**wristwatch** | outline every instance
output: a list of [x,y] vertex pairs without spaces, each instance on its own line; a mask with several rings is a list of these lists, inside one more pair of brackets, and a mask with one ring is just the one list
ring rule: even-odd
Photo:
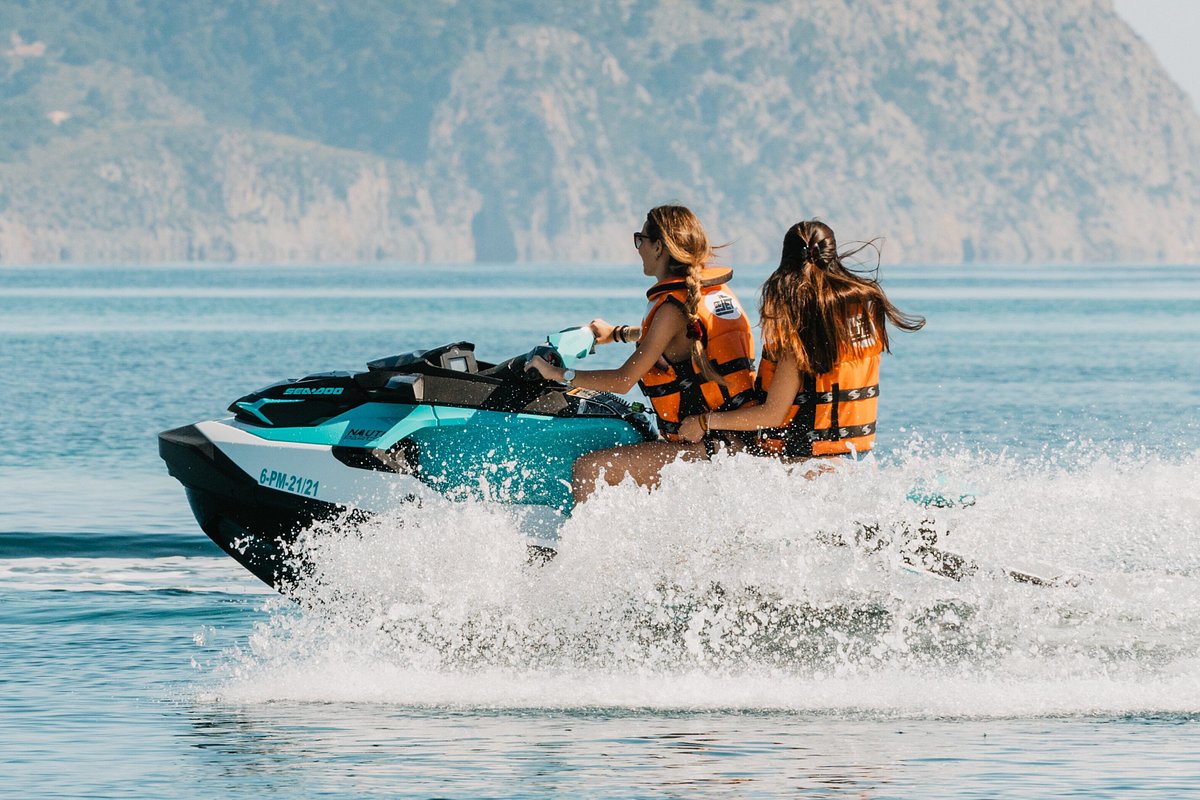
[[563,382],[569,386],[571,386],[576,376],[576,370],[572,369],[565,369],[562,378]]

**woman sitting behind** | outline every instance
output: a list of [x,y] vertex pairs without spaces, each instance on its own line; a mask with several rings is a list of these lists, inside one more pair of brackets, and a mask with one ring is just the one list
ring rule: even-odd
[[599,318],[590,323],[599,344],[636,342],[636,349],[620,368],[605,370],[564,370],[536,357],[528,364],[545,378],[588,389],[623,394],[638,384],[653,406],[664,441],[646,442],[597,451],[578,458],[573,467],[573,493],[576,503],[586,499],[602,474],[609,485],[617,485],[628,474],[641,486],[656,487],[662,466],[678,458],[693,460],[709,457],[719,436],[698,436],[689,443],[677,435],[681,419],[715,409],[734,409],[754,398],[753,339],[750,323],[737,298],[726,286],[733,270],[708,265],[714,254],[702,225],[690,210],[681,206],[661,206],[650,210],[640,231],[634,233],[634,243],[642,261],[644,274],[656,281],[647,293],[651,304],[640,326],[614,326]]
[[889,300],[877,281],[849,270],[842,260],[862,249],[839,255],[833,230],[821,222],[814,220],[797,223],[786,232],[780,265],[762,286],[761,323],[764,346],[758,378],[761,405],[697,414],[685,420],[679,431],[687,441],[698,441],[712,430],[758,431],[758,450],[790,461],[815,457],[860,454],[871,450],[875,438],[880,356],[889,346],[885,321],[910,332],[921,329],[925,319],[900,312]]

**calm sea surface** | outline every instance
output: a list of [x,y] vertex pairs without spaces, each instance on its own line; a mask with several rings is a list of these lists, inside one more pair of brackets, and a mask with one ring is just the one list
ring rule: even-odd
[[[654,495],[627,485],[602,492],[566,524],[560,557],[543,571],[526,568],[514,525],[501,505],[401,508],[359,529],[325,529],[311,546],[327,582],[311,589],[306,608],[278,598],[207,542],[157,456],[156,432],[222,414],[232,399],[279,378],[360,366],[377,357],[467,338],[488,361],[524,352],[549,332],[601,316],[615,323],[639,321],[646,285],[637,267],[387,266],[328,268],[1,268],[0,280],[0,796],[23,797],[834,797],[1200,797],[1200,268],[885,268],[884,284],[900,307],[929,318],[924,332],[896,335],[883,374],[878,465],[806,483],[770,462],[742,456],[670,468]],[[823,534],[862,522],[917,523],[927,519],[985,568],[960,584],[904,570],[890,550],[868,554],[822,545]],[[976,495],[973,508],[925,510],[904,499],[915,485]],[[1001,566],[1071,578],[1052,589],[1011,582]],[[750,310],[766,268],[745,268],[732,284]],[[600,348],[592,367],[619,364],[622,348]]]

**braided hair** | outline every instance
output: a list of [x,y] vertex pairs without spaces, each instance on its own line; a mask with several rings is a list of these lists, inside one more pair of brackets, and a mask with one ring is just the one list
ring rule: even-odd
[[650,210],[646,219],[646,233],[650,238],[663,244],[670,258],[669,268],[674,275],[684,278],[687,292],[684,310],[686,316],[688,337],[692,342],[691,357],[701,375],[706,379],[725,387],[726,382],[713,366],[706,353],[703,328],[698,311],[702,298],[702,271],[715,252],[700,222],[693,212],[686,207],[674,205],[663,205]]

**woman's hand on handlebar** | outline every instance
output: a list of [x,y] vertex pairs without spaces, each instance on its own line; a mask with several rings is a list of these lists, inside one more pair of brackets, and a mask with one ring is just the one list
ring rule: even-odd
[[526,363],[524,370],[526,373],[531,372],[536,372],[540,374],[542,378],[547,380],[562,381],[565,370],[550,364],[540,356],[535,356]]
[[602,319],[598,318],[592,320],[588,325],[596,339],[596,344],[608,344],[614,342],[613,336],[614,326]]

